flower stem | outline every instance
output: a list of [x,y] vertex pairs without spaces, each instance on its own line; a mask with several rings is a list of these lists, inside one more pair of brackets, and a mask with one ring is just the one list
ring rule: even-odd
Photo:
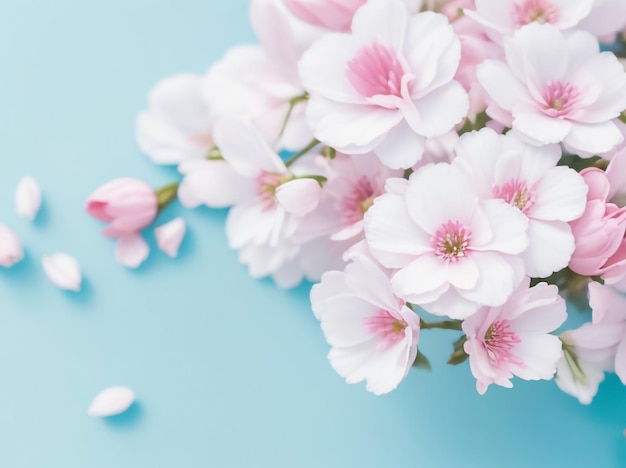
[[295,162],[301,157],[307,153],[321,142],[317,139],[313,139],[307,146],[290,158],[284,164],[288,167],[292,165]]
[[173,201],[177,198],[177,191],[179,186],[178,182],[161,187],[157,191],[156,189],[156,194],[158,203],[158,207],[157,209],[159,213]]
[[462,331],[462,325],[461,327],[462,322],[458,320],[448,320],[436,322],[432,322],[428,323],[420,319],[420,329],[442,329],[451,330]]
[[289,100],[289,107],[287,113],[280,130],[277,139],[278,141],[282,137],[284,133],[289,120],[290,120],[293,111],[298,103],[306,101],[309,97],[307,93],[294,97]]

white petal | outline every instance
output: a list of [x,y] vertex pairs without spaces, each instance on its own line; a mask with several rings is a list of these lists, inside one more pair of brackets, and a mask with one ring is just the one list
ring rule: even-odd
[[5,225],[0,224],[0,266],[8,268],[22,260],[24,254],[22,245],[20,240],[14,232]]
[[417,130],[421,134],[429,138],[442,135],[451,130],[467,115],[469,108],[469,98],[467,93],[459,83],[455,81],[451,81],[415,101],[415,105],[421,117]]
[[605,153],[613,149],[623,141],[623,137],[617,126],[611,121],[594,124],[572,123],[571,130],[567,136],[563,140],[564,145],[567,150],[584,156]]
[[64,253],[58,253],[48,256],[42,257],[42,265],[45,273],[52,282],[59,288],[79,292],[82,278],[79,263],[71,256]]
[[94,398],[87,411],[88,415],[96,417],[103,417],[112,416],[123,413],[131,406],[134,401],[135,397],[133,390],[127,387],[119,386],[114,386],[101,391]]
[[25,176],[18,183],[15,194],[15,206],[17,214],[21,217],[31,221],[34,220],[41,206],[41,192],[38,184],[35,179],[29,176]]
[[426,140],[423,136],[419,135],[413,131],[404,120],[394,127],[376,147],[375,152],[383,164],[390,168],[396,169],[400,168],[405,169],[415,165],[421,159],[424,152]]
[[287,212],[296,216],[303,216],[312,211],[318,206],[320,198],[321,188],[319,184],[315,179],[306,178],[295,179],[278,186],[275,192],[275,196],[277,201]]
[[129,268],[136,268],[148,258],[149,251],[149,247],[141,235],[137,233],[134,233],[129,235],[121,237],[118,241],[115,248],[115,257],[118,263]]
[[526,274],[532,277],[544,278],[561,269],[567,266],[570,260],[575,247],[574,237],[569,226],[566,222],[558,221],[540,221],[530,220],[528,227],[528,235],[530,242],[528,248],[520,255],[525,263]]
[[259,131],[249,123],[241,119],[230,117],[221,117],[214,126],[214,138],[225,160],[240,174],[247,177],[256,177],[261,170],[274,173],[286,173],[285,165],[278,155],[270,148]]
[[186,225],[184,219],[179,217],[155,229],[154,232],[157,244],[161,250],[174,259],[177,256],[180,245],[185,235],[186,229]]

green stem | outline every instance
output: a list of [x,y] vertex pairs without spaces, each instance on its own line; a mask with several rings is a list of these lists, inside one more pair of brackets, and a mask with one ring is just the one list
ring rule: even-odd
[[179,186],[178,182],[161,187],[155,192],[157,197],[158,203],[158,207],[157,209],[159,213],[173,201],[177,198],[177,191]]
[[309,99],[308,93],[304,93],[304,94],[294,97],[289,100],[289,106],[288,111],[281,127],[277,140],[278,140],[282,137],[284,133],[289,120],[296,105]]
[[462,322],[457,320],[449,320],[436,322],[432,322],[428,323],[420,319],[420,329],[442,329],[451,330],[462,331],[462,325],[461,327]]
[[306,154],[312,149],[320,143],[320,141],[316,139],[313,139],[307,146],[290,158],[284,163],[288,167],[292,165],[294,163],[301,157]]

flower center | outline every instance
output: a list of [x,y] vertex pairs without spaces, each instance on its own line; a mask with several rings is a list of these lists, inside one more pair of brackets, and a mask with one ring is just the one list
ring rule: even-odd
[[383,351],[392,347],[404,338],[404,331],[407,326],[407,323],[394,317],[387,311],[380,309],[376,315],[367,317],[363,320],[363,324],[367,332],[378,337],[379,341],[378,347],[379,351]]
[[445,260],[454,262],[466,256],[466,250],[470,244],[471,238],[471,230],[458,221],[449,220],[440,227],[431,239],[431,244],[435,251],[436,255],[441,257]]
[[517,27],[521,27],[532,22],[536,22],[540,24],[547,23],[556,23],[559,19],[559,7],[549,0],[523,0],[513,4],[513,9],[511,13],[513,22]]
[[351,193],[347,196],[341,199],[339,206],[339,210],[349,222],[354,223],[362,219],[366,211],[372,206],[374,198],[380,194],[380,191],[375,189],[373,181],[363,174],[353,186]]
[[512,353],[513,348],[522,341],[514,331],[510,329],[510,323],[506,320],[500,320],[492,323],[488,329],[484,337],[484,342],[488,357],[492,363],[498,366],[504,363],[510,363],[518,365],[523,365],[522,361]]
[[580,92],[569,83],[564,83],[559,80],[550,80],[545,84],[542,96],[544,101],[543,106],[543,112],[550,117],[555,117],[568,116],[573,111],[576,104],[580,99]]
[[283,174],[267,172],[262,170],[256,179],[257,193],[263,205],[263,210],[266,211],[272,209],[275,205],[275,195],[277,187],[290,180],[294,177],[292,175],[287,173]]
[[500,199],[517,208],[524,213],[527,213],[529,209],[533,206],[535,202],[533,194],[527,187],[525,181],[521,181],[517,179],[512,179],[501,186],[494,187],[493,192],[493,196]]
[[376,41],[361,48],[347,65],[346,75],[348,80],[357,92],[364,97],[372,97],[378,95],[387,95],[401,97],[402,85],[402,78],[405,72],[397,52],[390,47]]

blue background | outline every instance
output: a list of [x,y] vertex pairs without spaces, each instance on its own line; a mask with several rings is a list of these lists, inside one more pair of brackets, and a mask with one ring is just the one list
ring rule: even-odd
[[[361,385],[348,386],[331,369],[325,357],[328,348],[308,305],[308,285],[285,293],[268,281],[253,281],[228,248],[223,230],[225,211],[184,211],[176,203],[160,215],[159,224],[181,214],[187,220],[190,232],[176,261],[153,249],[150,259],[137,271],[123,269],[113,259],[113,243],[100,235],[101,224],[84,214],[83,201],[92,190],[115,176],[141,177],[157,187],[177,178],[175,171],[154,166],[140,154],[134,141],[134,116],[145,106],[147,92],[160,77],[183,71],[202,72],[232,44],[255,41],[247,21],[247,1],[152,0],[58,1],[22,0],[0,4],[0,220],[15,229],[26,246],[26,259],[12,270],[0,270],[0,468],[278,467],[503,466],[626,466],[626,392],[617,379],[609,375],[593,405],[586,407],[560,392],[552,382],[516,382],[513,390],[492,387],[483,398],[477,395],[468,366],[452,367],[444,365],[453,337],[450,332],[424,331],[422,347],[433,363],[433,372],[413,371],[396,392],[379,398],[368,394]],[[86,281],[81,294],[61,292],[49,283],[40,268],[41,255],[64,250],[80,260]],[[111,385],[131,385],[139,401],[127,414],[106,420],[89,418],[85,411],[96,392]],[[45,194],[44,208],[34,225],[15,217],[12,194],[20,176],[35,175]]]

